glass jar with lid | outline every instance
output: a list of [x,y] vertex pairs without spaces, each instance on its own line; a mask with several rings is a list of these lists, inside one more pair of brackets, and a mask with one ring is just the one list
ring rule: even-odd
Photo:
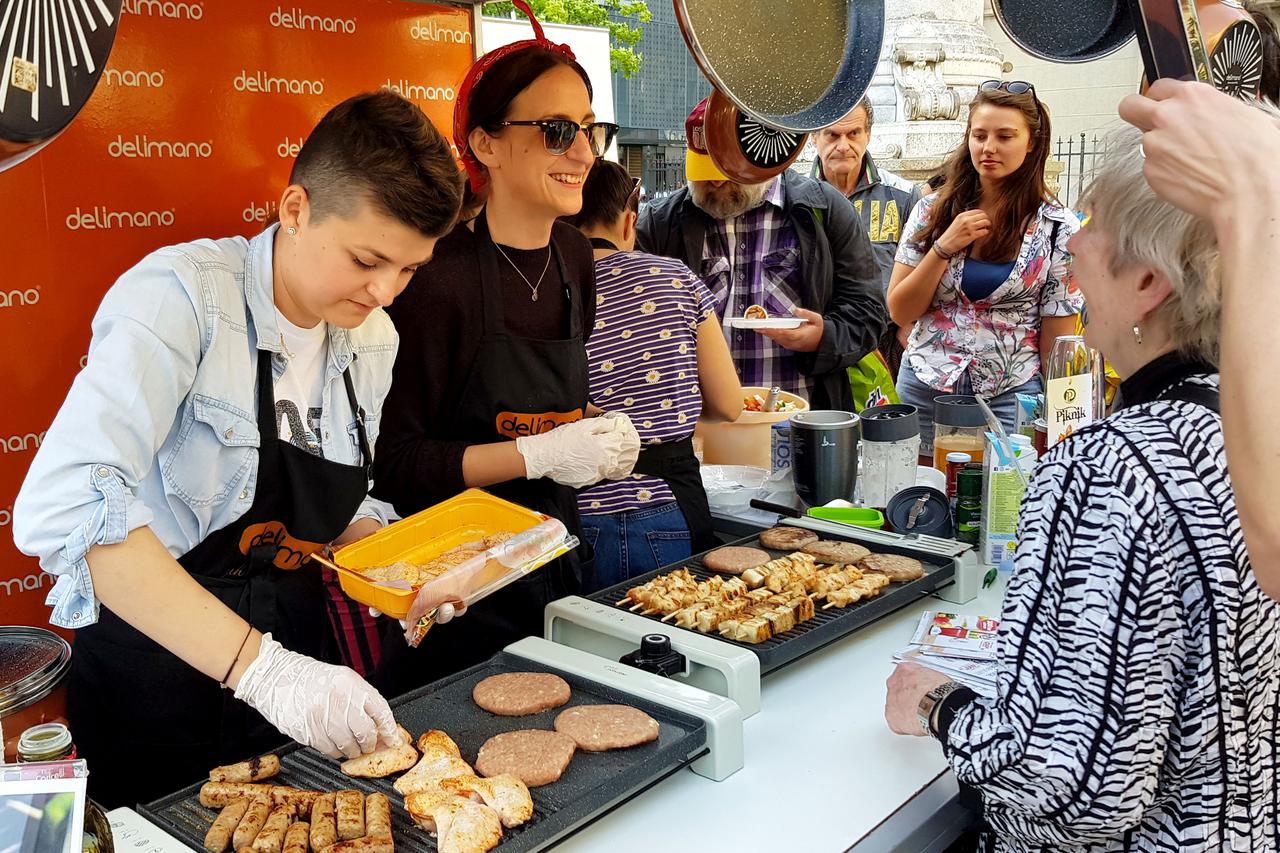
[[17,753],[19,762],[39,762],[72,759],[76,758],[76,749],[70,732],[67,726],[61,723],[47,723],[31,727],[24,731],[19,740]]

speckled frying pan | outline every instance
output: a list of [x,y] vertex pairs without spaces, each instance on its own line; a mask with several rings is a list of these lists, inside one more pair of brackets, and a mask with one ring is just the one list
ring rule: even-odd
[[28,158],[68,127],[93,93],[114,43],[121,11],[121,0],[90,0],[60,3],[3,0],[0,4],[0,172]]
[[735,0],[673,0],[679,27],[694,58],[713,86],[741,111],[776,129],[804,133],[832,125],[855,107],[873,78],[884,38],[885,0]]
[[1116,51],[1134,37],[1133,19],[1124,0],[1069,0],[1065,2],[1047,2],[1043,0],[992,0],[992,7],[998,23],[1012,41],[1025,51],[1040,58],[1059,63],[1071,63],[1091,61]]
[[729,179],[739,183],[750,184],[763,182],[779,174],[792,164],[803,150],[808,139],[808,134],[776,129],[743,112],[718,90],[713,88],[708,105],[705,124],[706,143],[711,157],[715,164]]

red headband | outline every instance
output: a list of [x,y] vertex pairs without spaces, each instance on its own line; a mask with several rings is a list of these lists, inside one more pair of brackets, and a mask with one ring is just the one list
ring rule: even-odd
[[468,145],[469,132],[470,100],[474,88],[488,70],[505,58],[520,51],[537,47],[561,53],[570,59],[577,60],[568,44],[556,44],[545,37],[542,27],[525,0],[513,0],[513,4],[529,18],[533,28],[535,38],[515,42],[492,50],[480,57],[469,69],[461,85],[455,105],[454,118],[454,141],[468,175],[473,192],[479,192],[487,182],[485,170],[471,152]]

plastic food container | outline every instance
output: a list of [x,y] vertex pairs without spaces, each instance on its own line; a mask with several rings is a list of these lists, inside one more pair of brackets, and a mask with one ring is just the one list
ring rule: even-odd
[[[739,418],[731,423],[715,424],[699,423],[694,434],[701,439],[704,464],[745,465],[771,470],[773,462],[772,425],[787,421],[799,412],[808,411],[809,405],[802,397],[785,391],[779,394],[778,400],[795,404],[796,408],[790,411],[770,412],[757,412],[743,411]],[[767,398],[770,389],[761,387],[743,387],[743,396],[749,398],[757,394]]]
[[[344,547],[333,554],[333,565],[338,570],[341,589],[351,598],[398,619],[405,619],[421,589],[431,589],[433,598],[461,601],[468,606],[558,557],[580,544],[559,521],[473,488],[449,500],[394,523],[375,534]],[[364,575],[367,570],[399,563],[426,564],[457,547],[505,533],[518,535],[483,550],[416,587],[404,581],[374,581]]]
[[65,722],[66,703],[64,681],[69,670],[72,651],[68,642],[51,631],[36,627],[0,626],[0,721],[5,739],[2,761],[11,761],[15,758],[20,735],[29,727],[48,722]]

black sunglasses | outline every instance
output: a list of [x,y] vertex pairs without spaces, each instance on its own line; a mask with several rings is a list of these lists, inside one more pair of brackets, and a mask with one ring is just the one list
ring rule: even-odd
[[543,130],[545,148],[550,154],[561,155],[567,152],[573,145],[579,132],[585,132],[592,152],[595,157],[602,157],[619,131],[618,124],[606,122],[594,122],[583,126],[568,119],[543,119],[539,120],[507,121],[500,122],[499,126],[536,126]]
[[1003,90],[1013,95],[1023,94],[1028,92],[1035,93],[1034,86],[1028,82],[1022,81],[1011,81],[987,80],[980,85],[980,90]]

